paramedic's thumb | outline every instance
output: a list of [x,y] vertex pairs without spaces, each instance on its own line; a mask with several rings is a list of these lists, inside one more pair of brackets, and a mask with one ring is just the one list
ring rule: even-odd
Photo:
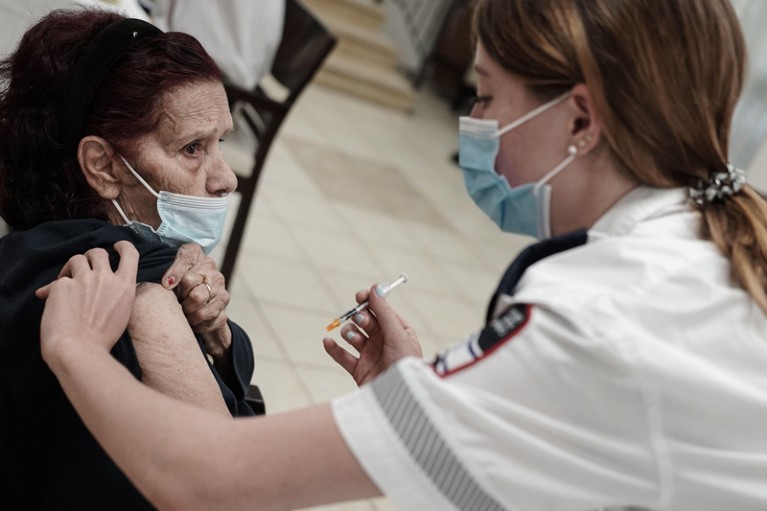
[[404,330],[399,319],[397,314],[388,302],[385,293],[387,285],[377,284],[372,287],[368,298],[370,310],[374,313],[381,329],[381,330],[386,337],[394,335],[398,337],[404,334]]

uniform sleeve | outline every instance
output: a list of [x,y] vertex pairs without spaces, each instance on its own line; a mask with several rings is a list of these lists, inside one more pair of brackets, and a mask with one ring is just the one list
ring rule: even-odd
[[648,433],[643,396],[623,352],[592,329],[549,310],[518,304],[463,342],[442,354],[431,365],[416,359],[403,360],[361,391],[333,402],[335,420],[348,445],[373,481],[402,509],[544,510],[593,509],[605,506],[657,506],[659,490],[653,442]]

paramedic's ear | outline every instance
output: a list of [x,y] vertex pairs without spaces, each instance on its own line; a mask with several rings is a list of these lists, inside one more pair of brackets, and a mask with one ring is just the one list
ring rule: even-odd
[[570,132],[572,138],[571,143],[577,150],[577,155],[582,155],[586,154],[594,148],[597,144],[601,135],[602,127],[596,115],[590,93],[588,88],[584,83],[580,83],[573,86],[568,103],[572,113]]
[[121,182],[117,174],[117,170],[114,164],[114,158],[115,152],[110,144],[103,138],[96,136],[86,136],[80,141],[77,151],[78,162],[87,182],[96,193],[102,198],[108,200],[116,199],[119,195]]

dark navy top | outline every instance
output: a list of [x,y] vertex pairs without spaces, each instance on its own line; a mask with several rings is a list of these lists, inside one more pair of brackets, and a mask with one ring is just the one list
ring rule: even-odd
[[[88,431],[67,399],[53,374],[41,358],[39,332],[44,302],[34,295],[35,290],[53,280],[70,257],[96,247],[108,250],[114,270],[119,259],[112,247],[118,240],[128,240],[134,243],[140,255],[137,282],[159,282],[164,272],[174,260],[177,249],[158,243],[144,241],[129,228],[116,226],[94,219],[79,219],[44,223],[26,231],[13,231],[0,239],[0,494],[5,502],[18,502],[22,509],[59,510],[143,510],[152,508],[108,457]],[[246,334],[235,324],[230,322],[232,337],[231,351],[233,374],[226,380],[210,366],[232,415],[254,415],[244,400],[254,367],[252,347]],[[130,337],[126,331],[111,352],[137,379],[141,379],[141,372]],[[198,336],[202,357],[204,353],[203,340]]]

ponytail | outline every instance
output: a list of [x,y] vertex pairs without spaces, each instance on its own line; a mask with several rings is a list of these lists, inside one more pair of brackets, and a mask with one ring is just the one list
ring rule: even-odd
[[705,239],[712,240],[730,261],[732,278],[749,293],[762,310],[767,314],[767,200],[750,186],[746,185],[739,193],[720,201],[701,206],[703,219],[701,236]]

